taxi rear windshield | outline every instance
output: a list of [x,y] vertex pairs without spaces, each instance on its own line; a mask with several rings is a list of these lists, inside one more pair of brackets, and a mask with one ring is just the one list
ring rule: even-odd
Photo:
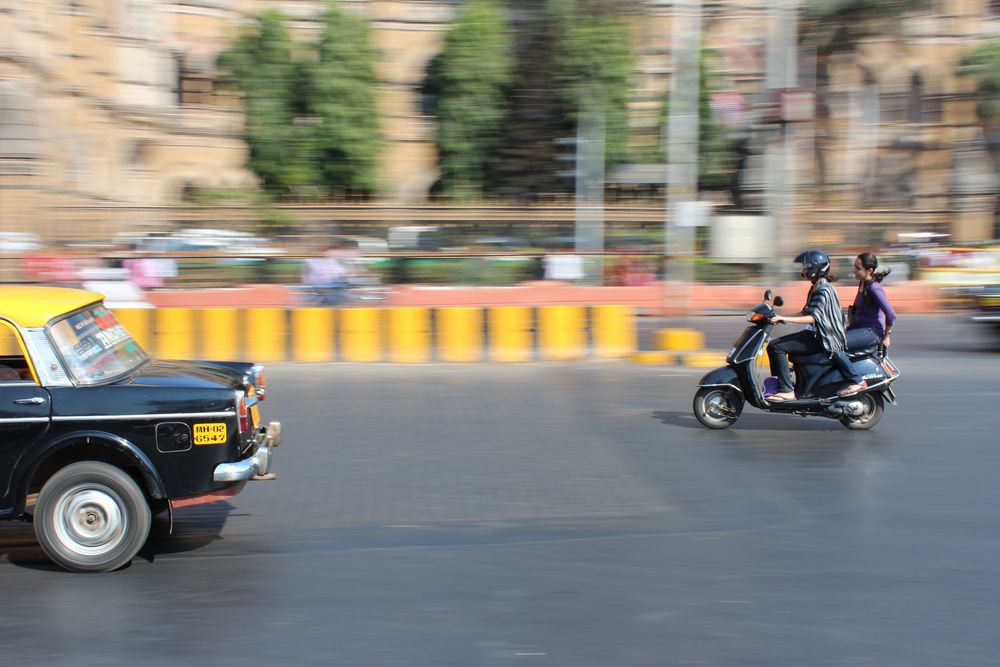
[[148,360],[147,355],[129,333],[103,305],[96,305],[68,316],[49,326],[49,332],[72,380],[79,385],[92,385],[110,381],[130,373]]

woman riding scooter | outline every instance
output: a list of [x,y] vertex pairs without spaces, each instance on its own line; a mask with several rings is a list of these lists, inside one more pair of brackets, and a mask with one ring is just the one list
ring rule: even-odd
[[858,291],[851,309],[851,315],[847,330],[847,349],[860,349],[880,344],[887,349],[891,344],[890,334],[896,319],[896,315],[881,284],[881,280],[890,273],[889,267],[879,268],[877,255],[871,253],[862,253],[857,256],[853,266],[854,275],[859,282]]
[[831,357],[840,372],[851,384],[837,394],[843,396],[854,394],[866,388],[865,382],[852,366],[846,353],[847,339],[840,302],[836,290],[832,284],[838,278],[830,274],[830,259],[823,251],[811,250],[800,254],[794,261],[802,266],[801,275],[812,282],[806,305],[798,316],[773,316],[770,321],[774,324],[786,323],[811,325],[809,329],[784,336],[773,341],[767,346],[771,374],[777,378],[778,391],[767,399],[773,402],[794,401],[796,397],[788,361],[788,355],[806,355],[824,352]]

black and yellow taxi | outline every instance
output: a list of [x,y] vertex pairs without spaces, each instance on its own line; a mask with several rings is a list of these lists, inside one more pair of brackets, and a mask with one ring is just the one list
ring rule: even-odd
[[978,288],[973,292],[972,297],[974,311],[971,317],[972,321],[989,329],[1000,339],[1000,284],[995,284]]
[[48,287],[0,286],[0,519],[30,519],[41,548],[58,565],[72,571],[109,571],[127,565],[147,540],[153,515],[186,506],[216,501],[237,494],[249,480],[271,478],[272,449],[281,443],[280,423],[260,423],[258,403],[266,397],[266,387],[261,367],[252,363],[152,360],[104,304],[102,295],[84,290]]

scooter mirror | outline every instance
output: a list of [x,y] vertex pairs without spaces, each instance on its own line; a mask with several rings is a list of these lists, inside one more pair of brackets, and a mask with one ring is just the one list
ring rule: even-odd
[[766,302],[771,300],[772,296],[772,290],[769,289],[765,291],[763,300]]
[[773,303],[774,307],[779,307],[783,306],[784,302],[783,298],[780,295],[776,297],[775,298]]

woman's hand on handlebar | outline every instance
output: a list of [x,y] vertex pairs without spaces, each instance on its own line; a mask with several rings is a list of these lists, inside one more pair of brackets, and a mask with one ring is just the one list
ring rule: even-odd
[[780,315],[773,315],[769,320],[771,324],[778,324],[785,323],[785,318]]

